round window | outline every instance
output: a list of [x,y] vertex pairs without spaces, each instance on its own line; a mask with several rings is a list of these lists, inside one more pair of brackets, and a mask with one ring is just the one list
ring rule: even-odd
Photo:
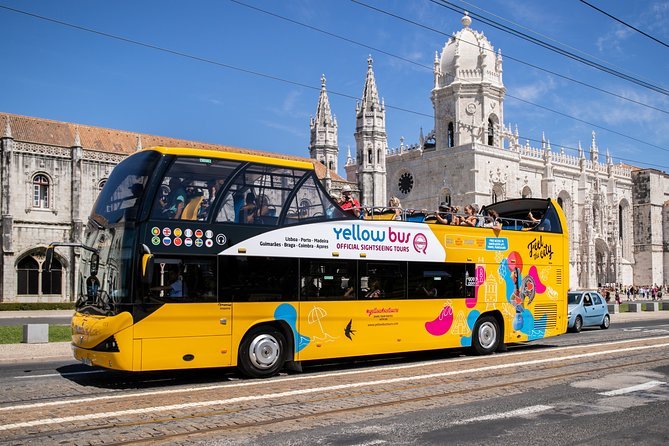
[[400,176],[398,186],[401,193],[406,194],[410,193],[413,187],[414,181],[413,177],[410,173],[406,172]]

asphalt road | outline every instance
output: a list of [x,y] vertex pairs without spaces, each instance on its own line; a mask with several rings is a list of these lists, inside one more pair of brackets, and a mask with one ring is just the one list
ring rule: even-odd
[[612,324],[609,330],[590,329],[528,344],[511,345],[507,352],[486,357],[470,357],[453,350],[355,361],[340,361],[307,365],[303,373],[262,380],[241,379],[234,369],[219,369],[130,374],[85,367],[66,357],[61,361],[0,364],[0,385],[4,392],[0,404],[0,444],[190,444],[289,445],[293,444],[340,445],[414,444],[419,445],[464,444],[554,445],[571,444],[666,444],[669,440],[669,428],[665,421],[669,413],[669,316],[661,319],[642,319]]

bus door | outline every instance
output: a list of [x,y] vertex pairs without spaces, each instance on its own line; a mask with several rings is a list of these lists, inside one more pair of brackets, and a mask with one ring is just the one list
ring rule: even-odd
[[161,369],[178,368],[217,367],[230,365],[230,344],[232,308],[230,304],[219,303],[217,297],[217,256],[156,256],[151,284],[146,300],[153,306],[157,305],[157,309],[135,326],[135,339],[142,343],[142,369]]

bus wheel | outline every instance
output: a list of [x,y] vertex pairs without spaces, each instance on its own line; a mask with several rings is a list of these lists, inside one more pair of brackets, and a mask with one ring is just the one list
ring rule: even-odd
[[282,333],[271,327],[257,327],[248,332],[245,336],[240,346],[239,355],[239,369],[244,375],[255,378],[261,378],[273,376],[283,367],[285,361],[286,351],[286,340]]
[[483,355],[491,354],[498,348],[500,341],[500,332],[497,320],[491,316],[483,316],[477,320],[473,332],[472,348],[476,354]]

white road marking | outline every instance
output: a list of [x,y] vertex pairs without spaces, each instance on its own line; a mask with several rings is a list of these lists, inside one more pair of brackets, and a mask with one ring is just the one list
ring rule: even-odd
[[81,375],[99,373],[105,372],[108,370],[93,370],[91,371],[71,372],[59,373],[49,374],[37,375],[15,376],[12,378],[17,379],[28,379],[39,378],[65,376]]
[[537,413],[553,409],[553,406],[539,405],[517,409],[512,411],[493,414],[457,421],[451,424],[460,425],[469,424],[482,421],[487,421],[511,418],[516,417],[520,417]]
[[666,384],[665,382],[655,381],[650,381],[645,383],[634,386],[599,393],[599,395],[608,396],[616,396],[635,392],[645,390],[661,385]]
[[[0,412],[9,410],[33,408],[105,400],[120,399],[149,396],[197,392],[211,390],[215,390],[231,386],[242,387],[261,385],[265,386],[268,381],[266,379],[250,381],[220,384],[205,386],[174,389],[164,389],[156,391],[146,391],[129,393],[118,390],[109,395],[94,397],[90,397],[47,402],[35,403],[4,407],[0,407]],[[273,381],[287,382],[297,380],[304,381],[314,379],[339,377],[379,371],[392,371],[416,368],[423,368],[446,363],[478,361],[480,357],[466,357],[464,358],[452,358],[395,366],[385,366],[365,368],[356,370],[311,375],[273,378]],[[610,346],[631,342],[628,340],[588,344],[587,346],[579,345],[559,347],[550,351],[554,352],[576,349],[581,349],[588,347]],[[545,353],[546,350],[534,350],[528,352],[522,351],[504,353],[504,357],[511,357],[519,355],[531,355]],[[652,338],[647,338],[654,340],[669,339],[669,335]],[[96,372],[104,372],[107,370],[100,370]]]
[[[226,406],[243,402],[258,401],[318,393],[324,393],[355,388],[377,386],[452,376],[542,364],[613,354],[669,347],[669,343],[655,345],[632,347],[579,354],[563,357],[556,357],[502,364],[421,375],[408,376],[382,380],[368,381],[321,387],[307,388],[283,392],[254,395],[218,400],[212,400],[143,408],[139,409],[130,409],[111,412],[91,413],[59,418],[50,418],[10,424],[0,425],[0,431],[43,425],[72,422],[114,417],[119,417],[144,413],[151,413],[216,406]],[[176,393],[169,391],[144,392],[142,396],[149,394],[163,394]],[[105,396],[79,400],[89,402],[109,398]],[[73,400],[59,402],[63,405],[71,405]],[[5,410],[17,409],[19,406],[3,408]],[[262,383],[266,386],[272,383]],[[37,406],[47,405],[42,403]],[[250,385],[254,383],[246,383]]]

